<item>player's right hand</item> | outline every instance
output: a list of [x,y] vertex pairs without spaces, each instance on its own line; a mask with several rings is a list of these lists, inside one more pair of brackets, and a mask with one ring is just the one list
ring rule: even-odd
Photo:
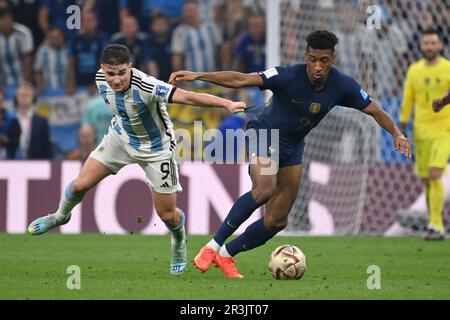
[[402,154],[406,155],[409,160],[411,159],[411,145],[408,139],[403,135],[399,135],[394,138],[394,146],[395,150],[399,150],[401,154]]
[[432,103],[433,109],[436,112],[440,112],[438,111],[442,110],[445,105],[444,103],[444,99],[435,99]]
[[182,71],[177,71],[172,73],[169,78],[168,83],[174,85],[178,84],[177,83],[177,82],[186,81],[193,81],[197,79],[197,77],[196,73],[191,71],[181,70]]
[[245,111],[245,108],[247,108],[246,104],[244,102],[240,102],[241,101],[237,102],[233,102],[226,107],[230,112],[234,113],[241,112]]

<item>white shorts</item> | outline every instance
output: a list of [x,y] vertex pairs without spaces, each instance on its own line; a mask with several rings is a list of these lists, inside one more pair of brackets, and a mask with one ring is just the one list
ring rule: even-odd
[[126,165],[135,163],[141,166],[145,172],[146,176],[146,183],[155,191],[159,193],[169,194],[181,191],[182,188],[179,182],[178,167],[175,161],[174,152],[168,149],[157,152],[138,150],[122,140],[110,127],[108,134],[105,135],[96,149],[91,152],[90,156],[103,164],[115,174]]

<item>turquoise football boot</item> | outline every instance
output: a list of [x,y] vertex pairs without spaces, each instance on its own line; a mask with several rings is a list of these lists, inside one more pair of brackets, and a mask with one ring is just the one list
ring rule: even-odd
[[38,218],[31,223],[28,227],[28,233],[32,235],[40,235],[52,229],[61,225],[68,223],[71,217],[70,213],[66,219],[62,221],[58,221],[55,216],[55,214],[49,214],[49,215],[42,217]]

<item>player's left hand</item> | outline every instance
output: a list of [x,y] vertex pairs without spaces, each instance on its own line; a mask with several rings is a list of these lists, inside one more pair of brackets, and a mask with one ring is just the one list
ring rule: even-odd
[[243,112],[247,106],[246,105],[244,102],[240,102],[241,101],[237,102],[233,102],[227,106],[226,107],[230,112],[235,113],[239,112]]
[[411,160],[411,145],[408,139],[403,135],[398,135],[397,137],[396,135],[394,142],[395,150],[399,150],[401,154],[405,154],[409,160],[410,158]]
[[435,99],[432,103],[433,110],[436,112],[438,112],[445,106],[444,101],[444,99]]

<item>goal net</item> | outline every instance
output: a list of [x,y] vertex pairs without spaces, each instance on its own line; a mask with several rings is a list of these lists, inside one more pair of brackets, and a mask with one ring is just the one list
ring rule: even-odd
[[[388,234],[395,225],[421,231],[426,226],[427,211],[420,181],[415,175],[412,163],[394,150],[392,138],[387,132],[379,128],[373,119],[360,112],[342,107],[335,107],[306,138],[303,178],[296,202],[291,212],[286,233],[335,234]],[[354,77],[381,107],[397,121],[400,111],[403,82],[408,66],[421,57],[419,45],[421,31],[431,27],[441,32],[445,48],[443,55],[449,58],[450,2],[441,0],[421,1],[400,0],[396,1],[382,0],[376,2],[351,0],[276,0],[267,2],[268,43],[267,52],[268,56],[267,67],[305,62],[306,36],[312,31],[322,29],[333,31],[340,40],[336,48],[337,68]],[[447,226],[450,214],[448,203],[444,213]],[[412,136],[412,128],[408,127],[408,137]]]

